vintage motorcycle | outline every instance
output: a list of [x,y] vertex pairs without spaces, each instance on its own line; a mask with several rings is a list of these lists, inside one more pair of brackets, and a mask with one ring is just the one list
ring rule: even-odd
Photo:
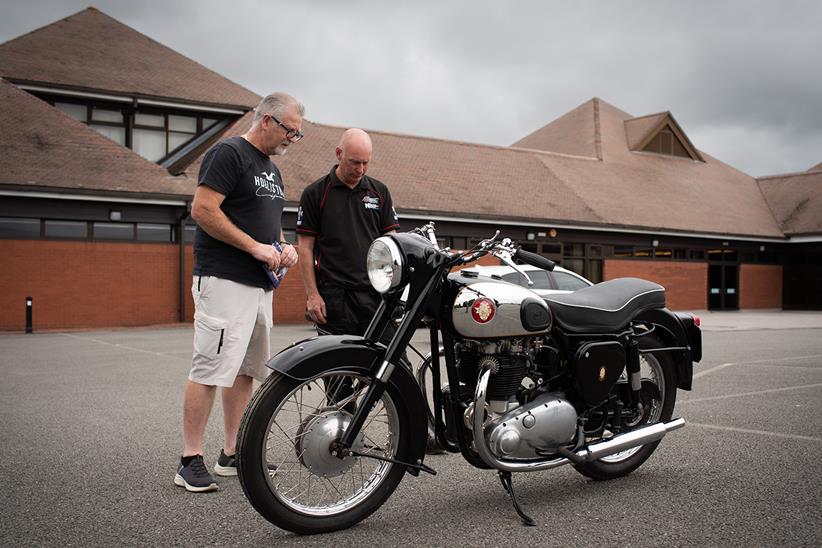
[[[701,334],[698,317],[666,310],[664,287],[635,277],[611,280],[571,293],[541,298],[529,289],[498,280],[452,270],[490,253],[528,278],[515,261],[551,270],[554,262],[518,248],[498,233],[463,254],[438,247],[433,222],[407,233],[394,233],[374,240],[368,252],[367,269],[372,285],[384,299],[364,336],[334,335],[311,338],[284,349],[267,363],[273,372],[255,393],[244,415],[238,436],[238,476],[248,500],[261,515],[281,528],[304,535],[349,528],[377,510],[393,492],[405,474],[437,473],[424,463],[429,422],[439,445],[479,468],[495,470],[523,523],[534,524],[516,502],[511,473],[544,470],[568,464],[590,479],[604,480],[627,475],[649,458],[665,434],[684,425],[683,418],[672,419],[677,388],[691,390],[693,362],[701,360]],[[421,325],[429,330],[430,350],[416,374],[404,357],[415,332]],[[431,404],[423,380],[431,374]],[[441,357],[448,377],[445,385],[440,378]],[[397,319],[405,286],[404,314]]]

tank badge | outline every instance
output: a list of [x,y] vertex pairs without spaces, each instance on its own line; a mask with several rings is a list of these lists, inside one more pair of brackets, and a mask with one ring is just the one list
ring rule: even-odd
[[598,378],[600,382],[604,382],[606,377],[606,368],[603,366],[601,366],[599,371]]
[[475,301],[471,307],[471,314],[473,318],[477,323],[484,324],[492,320],[495,313],[495,305],[489,298],[480,298]]

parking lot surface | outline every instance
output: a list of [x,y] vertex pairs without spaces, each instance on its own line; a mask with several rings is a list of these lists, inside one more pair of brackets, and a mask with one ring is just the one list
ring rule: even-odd
[[[763,312],[759,313],[703,313],[704,360],[695,367],[694,391],[679,391],[675,414],[686,418],[687,426],[668,435],[650,460],[628,477],[608,482],[591,482],[570,468],[513,476],[519,501],[539,526],[522,527],[494,472],[474,469],[457,455],[428,456],[425,463],[437,470],[438,476],[405,477],[396,492],[377,513],[350,530],[318,537],[300,537],[278,529],[260,517],[245,499],[236,478],[219,478],[219,492],[191,495],[172,483],[181,444],[182,390],[190,363],[192,332],[191,326],[56,333],[0,334],[0,435],[0,480],[7,503],[0,517],[2,545],[110,545],[333,546],[618,546],[822,546],[822,421],[822,313]],[[206,436],[206,461],[211,466],[220,450],[222,416],[217,403]],[[276,325],[272,332],[275,349],[313,334],[310,327]]]

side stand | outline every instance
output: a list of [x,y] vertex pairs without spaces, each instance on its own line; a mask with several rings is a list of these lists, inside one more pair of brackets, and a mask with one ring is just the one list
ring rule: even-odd
[[530,517],[525,514],[520,507],[516,499],[514,492],[511,478],[512,474],[506,471],[498,471],[498,474],[503,487],[508,495],[510,496],[515,510],[521,519],[524,525],[531,526],[536,526],[536,522]]

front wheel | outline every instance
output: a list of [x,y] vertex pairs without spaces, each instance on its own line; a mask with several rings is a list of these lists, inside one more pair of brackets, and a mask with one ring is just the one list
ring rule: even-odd
[[[676,396],[675,365],[669,353],[640,353],[640,371],[642,380],[640,394],[642,405],[642,413],[631,427],[639,427],[670,420],[674,408]],[[574,465],[577,471],[590,478],[597,480],[605,480],[624,476],[632,472],[648,459],[660,442],[657,441],[607,456],[595,461]],[[660,348],[665,345],[653,335],[646,335],[640,339],[640,349]],[[627,373],[623,372],[622,383],[627,383]]]
[[[341,459],[332,454],[335,442],[339,441],[373,381],[367,376],[340,368],[325,372],[307,381],[298,381],[277,372],[272,373],[257,391],[243,417],[238,436],[237,456],[239,480],[252,506],[265,518],[279,527],[300,534],[315,534],[347,528],[366,518],[380,507],[400,482],[405,470],[404,466],[372,458],[351,456]],[[371,410],[352,448],[356,452],[397,460],[407,444],[408,428],[394,389],[390,384],[381,398]]]

